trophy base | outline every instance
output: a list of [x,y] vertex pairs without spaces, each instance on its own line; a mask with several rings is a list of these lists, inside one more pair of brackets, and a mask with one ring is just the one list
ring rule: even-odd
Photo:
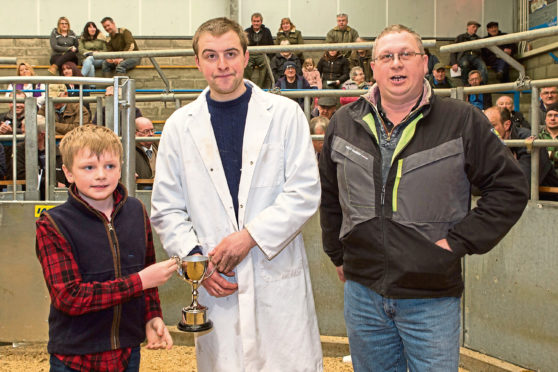
[[213,327],[213,324],[211,320],[208,320],[208,321],[202,324],[194,325],[184,324],[186,323],[180,322],[178,323],[177,327],[180,331],[187,332],[200,332],[204,331],[209,330]]

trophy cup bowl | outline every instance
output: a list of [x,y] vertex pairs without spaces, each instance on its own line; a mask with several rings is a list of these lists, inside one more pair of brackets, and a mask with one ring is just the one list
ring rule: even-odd
[[207,307],[198,303],[198,288],[204,279],[212,275],[214,270],[209,273],[207,271],[210,260],[208,256],[194,255],[181,259],[177,256],[173,256],[178,265],[178,275],[184,280],[192,285],[192,301],[190,305],[182,309],[182,320],[178,323],[177,328],[182,331],[187,332],[199,332],[209,330],[213,327],[212,321],[207,318]]

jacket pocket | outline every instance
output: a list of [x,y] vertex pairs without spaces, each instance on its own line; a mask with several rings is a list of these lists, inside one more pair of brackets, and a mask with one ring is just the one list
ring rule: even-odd
[[302,236],[299,234],[294,240],[278,254],[273,259],[269,260],[262,254],[258,252],[257,271],[259,275],[264,281],[269,283],[296,277],[302,275],[304,271],[304,262],[306,262],[302,255],[304,248]]
[[401,160],[398,164],[398,178],[397,187],[393,189],[393,220],[405,225],[421,224],[425,223],[430,224],[450,225],[460,220],[467,214],[469,207],[470,185],[465,172],[465,160],[462,139],[458,138],[447,142],[433,148],[413,154]]
[[390,254],[390,265],[394,284],[398,287],[410,289],[438,290],[442,291],[454,288],[461,283],[461,261],[459,256],[438,246],[432,242],[407,230],[408,231],[400,231],[401,238],[412,243],[403,245],[397,244],[392,245],[392,250]]
[[331,159],[336,163],[338,184],[340,197],[346,195],[346,203],[354,207],[375,208],[375,189],[373,173],[374,165],[374,156],[339,137],[335,137],[332,143],[332,148]]

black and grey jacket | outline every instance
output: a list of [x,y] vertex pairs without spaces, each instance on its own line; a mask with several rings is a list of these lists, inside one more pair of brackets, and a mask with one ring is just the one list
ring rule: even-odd
[[[379,95],[377,85],[373,86],[370,93],[351,104],[344,106],[333,116],[327,131],[319,164],[322,187],[322,199],[320,212],[324,249],[336,266],[343,265],[345,277],[365,285],[384,296],[396,298],[428,298],[462,295],[461,258],[464,254],[485,253],[499,242],[521,215],[527,201],[527,182],[518,165],[509,152],[492,133],[490,124],[481,111],[466,103],[432,95],[430,88],[425,80],[423,104],[416,110],[422,110],[405,128],[394,152],[385,185],[382,181],[382,159],[378,141],[379,119],[375,98]],[[475,208],[470,210],[470,184],[478,186],[483,193]],[[443,238],[447,239],[453,253],[442,249],[434,243]]]

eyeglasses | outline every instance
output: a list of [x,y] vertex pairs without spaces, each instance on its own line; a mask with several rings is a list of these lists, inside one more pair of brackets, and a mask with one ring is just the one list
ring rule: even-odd
[[375,58],[373,59],[381,63],[387,63],[392,62],[394,61],[396,56],[398,57],[400,61],[408,61],[414,57],[418,55],[425,55],[425,53],[416,52],[412,51],[404,51],[406,52],[396,53],[387,53],[381,54]]
[[558,93],[558,92],[554,91],[544,91],[546,92],[542,92],[541,95],[541,96],[552,95],[557,95]]
[[148,134],[153,134],[155,133],[154,129],[144,129],[146,130],[138,131],[136,129],[136,132],[145,136],[150,135]]
[[60,22],[60,25],[67,25],[70,23],[64,22]]

